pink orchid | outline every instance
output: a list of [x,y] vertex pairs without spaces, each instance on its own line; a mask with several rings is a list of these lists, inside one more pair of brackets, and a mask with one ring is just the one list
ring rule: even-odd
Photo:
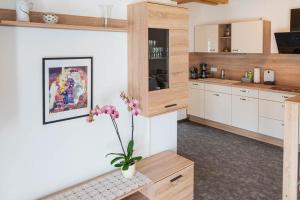
[[131,99],[133,100],[130,100],[129,105],[130,108],[134,109],[138,107],[139,103],[139,101],[135,99]]
[[137,108],[135,108],[131,111],[132,115],[137,116],[141,114],[141,109]]
[[114,120],[115,119],[119,118],[119,112],[116,110],[112,112],[111,116]]
[[101,112],[105,114],[111,115],[115,110],[116,112],[116,108],[115,107],[110,105],[105,105],[107,106],[103,106],[101,109]]

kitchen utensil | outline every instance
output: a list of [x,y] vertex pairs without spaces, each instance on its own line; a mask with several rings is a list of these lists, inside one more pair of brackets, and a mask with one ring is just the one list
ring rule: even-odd
[[273,85],[275,84],[275,72],[272,70],[265,70],[264,73],[264,84]]

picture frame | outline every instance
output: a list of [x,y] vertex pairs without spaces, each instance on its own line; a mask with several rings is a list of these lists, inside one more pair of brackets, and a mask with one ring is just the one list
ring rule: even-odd
[[90,111],[93,107],[93,57],[60,57],[56,58],[43,58],[43,123],[44,125],[88,116]]

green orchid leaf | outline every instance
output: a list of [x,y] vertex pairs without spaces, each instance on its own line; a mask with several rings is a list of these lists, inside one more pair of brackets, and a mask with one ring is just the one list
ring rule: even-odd
[[138,157],[133,157],[132,160],[138,161],[142,160],[142,156],[136,156]]
[[105,156],[106,157],[113,155],[122,156],[125,157],[123,156],[127,156],[122,153],[110,153]]
[[129,164],[127,163],[123,165],[122,170],[125,171],[129,169]]
[[129,160],[132,156],[133,152],[134,141],[132,140],[130,140],[129,144],[128,142],[127,153],[127,157]]
[[124,157],[118,157],[114,158],[111,162],[111,166],[112,165],[116,162],[122,159],[124,159]]
[[125,164],[123,163],[117,163],[119,164],[115,164],[114,167],[120,168],[121,167]]

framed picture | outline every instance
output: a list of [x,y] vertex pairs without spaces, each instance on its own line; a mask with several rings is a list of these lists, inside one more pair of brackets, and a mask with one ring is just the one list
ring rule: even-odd
[[43,58],[43,124],[46,124],[68,120],[88,116],[89,113],[93,106],[93,57],[71,57],[69,58]]

